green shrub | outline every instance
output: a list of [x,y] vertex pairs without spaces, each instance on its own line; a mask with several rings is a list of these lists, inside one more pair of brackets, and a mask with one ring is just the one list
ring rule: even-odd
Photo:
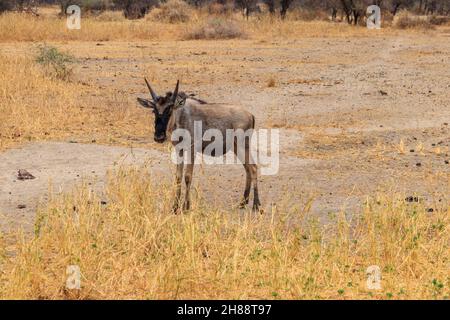
[[186,39],[226,39],[241,38],[246,36],[242,29],[238,24],[231,20],[226,20],[219,18],[213,18],[215,19],[210,19],[204,24],[203,24],[191,31],[186,34]]
[[72,74],[72,69],[70,65],[75,62],[75,58],[68,54],[60,52],[57,48],[50,46],[44,45],[38,46],[38,54],[36,58],[36,62],[44,67],[44,71],[47,75],[63,80],[69,80]]

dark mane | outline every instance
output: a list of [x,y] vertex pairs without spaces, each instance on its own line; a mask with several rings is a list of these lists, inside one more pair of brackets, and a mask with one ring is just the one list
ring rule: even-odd
[[[184,99],[187,98],[194,100],[201,104],[207,104],[207,102],[201,99],[195,97],[195,94],[189,94],[189,95],[184,92],[180,91],[177,96]],[[164,99],[164,102],[171,98],[173,93],[171,92],[167,92],[165,97],[160,97],[160,99]]]

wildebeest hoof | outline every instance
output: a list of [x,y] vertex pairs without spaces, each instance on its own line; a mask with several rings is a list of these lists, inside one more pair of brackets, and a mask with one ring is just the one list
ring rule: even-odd
[[264,212],[264,210],[258,206],[256,205],[254,205],[252,209],[253,212],[260,212],[258,213],[263,214]]

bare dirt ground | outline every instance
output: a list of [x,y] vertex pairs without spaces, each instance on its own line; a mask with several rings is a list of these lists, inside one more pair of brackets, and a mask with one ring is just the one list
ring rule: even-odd
[[[6,228],[22,223],[27,229],[31,228],[38,205],[47,201],[50,195],[68,192],[75,184],[85,183],[91,186],[95,191],[100,193],[104,190],[107,170],[124,165],[143,165],[161,162],[162,155],[157,151],[145,149],[136,149],[72,143],[46,142],[37,142],[20,149],[13,149],[0,154],[0,209],[3,214],[1,225]],[[36,178],[27,180],[17,180],[19,170],[24,168]]]
[[[77,80],[99,90],[112,90],[124,96],[130,112],[138,112],[135,97],[147,95],[142,76],[149,77],[158,93],[172,90],[177,78],[182,79],[182,89],[191,92],[208,101],[242,104],[255,114],[258,128],[280,128],[280,170],[277,175],[260,177],[261,199],[266,208],[287,198],[293,205],[303,206],[313,198],[312,211],[322,217],[346,207],[351,214],[359,208],[366,196],[372,195],[380,188],[401,191],[408,195],[416,194],[429,201],[448,201],[450,186],[449,148],[450,144],[450,30],[443,28],[436,31],[395,36],[382,36],[351,38],[307,38],[293,41],[289,40],[259,41],[254,40],[157,42],[82,42],[54,43],[58,47],[73,53],[79,60],[75,73]],[[83,178],[93,177],[97,183],[104,183],[105,171],[126,155],[127,163],[141,164],[149,160],[149,169],[161,173],[169,182],[172,168],[167,151],[152,142],[152,117],[150,113],[141,120],[149,123],[148,133],[122,137],[134,148],[125,147],[60,143],[34,143],[0,154],[0,211],[8,217],[32,221],[35,206],[39,199],[45,199],[49,178],[55,191],[62,186],[65,190]],[[231,207],[237,203],[242,194],[244,171],[238,166],[201,167],[196,168],[194,181],[208,201]],[[30,44],[0,44],[0,53],[27,53]],[[37,176],[36,180],[16,181],[17,169],[25,169]],[[92,141],[95,136],[81,137],[79,141]],[[18,204],[25,204],[27,209],[17,209]],[[274,80],[274,86],[268,86],[269,80]]]

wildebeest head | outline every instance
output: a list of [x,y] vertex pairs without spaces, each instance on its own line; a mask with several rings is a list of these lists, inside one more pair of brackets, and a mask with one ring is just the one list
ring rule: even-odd
[[177,82],[175,89],[173,93],[169,92],[164,96],[158,96],[154,91],[147,80],[144,78],[151,95],[151,100],[139,98],[137,98],[138,101],[143,107],[152,109],[155,116],[155,121],[154,140],[159,143],[163,143],[167,138],[167,134],[166,134],[169,121],[172,114],[173,110],[181,106],[183,106],[186,98],[178,96],[179,80]]

